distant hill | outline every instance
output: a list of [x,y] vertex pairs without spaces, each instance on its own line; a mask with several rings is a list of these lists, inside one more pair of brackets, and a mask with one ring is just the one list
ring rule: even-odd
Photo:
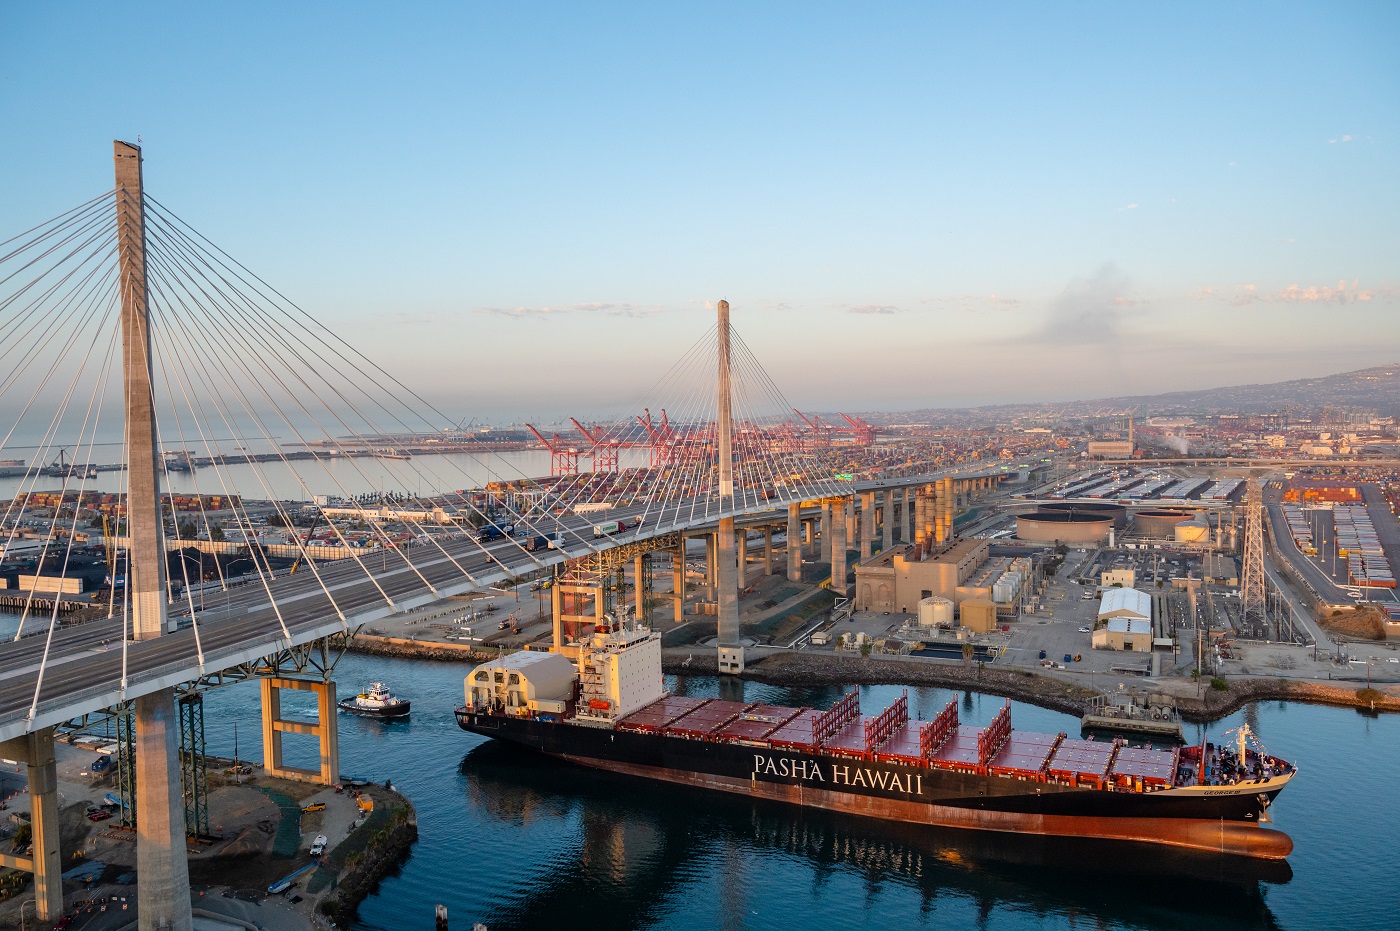
[[[1185,414],[1234,413],[1264,413],[1290,409],[1298,416],[1328,408],[1374,410],[1378,415],[1400,417],[1400,362],[1317,378],[1135,396],[1125,396],[1078,401],[996,405],[956,410],[957,414],[1008,417],[1093,417],[1132,411],[1139,416]],[[927,409],[912,412],[862,414],[873,423],[891,423],[906,419],[920,421],[926,416],[943,419],[955,411]]]
[[1096,403],[1147,407],[1154,413],[1193,412],[1268,412],[1292,405],[1305,410],[1319,410],[1325,407],[1375,409],[1381,416],[1400,416],[1400,363],[1396,363],[1317,378],[1140,396],[1112,398]]

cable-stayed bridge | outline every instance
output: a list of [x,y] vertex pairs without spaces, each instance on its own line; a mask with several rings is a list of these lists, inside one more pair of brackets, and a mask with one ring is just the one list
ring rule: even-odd
[[[546,570],[555,574],[554,648],[616,609],[607,576],[630,566],[640,609],[651,575],[648,553],[671,552],[677,620],[684,604],[685,537],[706,539],[717,611],[720,671],[743,671],[738,598],[745,524],[787,533],[789,576],[801,577],[800,526],[820,514],[836,591],[847,591],[846,520],[860,515],[860,553],[869,556],[878,527],[884,546],[916,536],[908,490],[945,473],[865,481],[836,477],[832,458],[792,423],[792,408],[729,323],[728,303],[718,302],[716,322],[657,381],[637,410],[581,430],[593,470],[580,473],[577,452],[555,453],[550,477],[514,474],[497,459],[492,482],[457,456],[400,456],[379,438],[438,433],[455,422],[145,192],[139,148],[117,142],[115,188],[0,244],[0,455],[31,447],[1,517],[0,567],[27,561],[16,581],[17,629],[0,653],[0,750],[30,764],[36,854],[0,862],[34,871],[41,919],[61,911],[52,750],[53,727],[98,713],[129,721],[120,764],[131,769],[142,927],[190,927],[183,836],[202,827],[189,817],[190,778],[177,764],[177,725],[203,688],[255,674],[263,681],[265,762],[269,771],[319,781],[337,781],[332,638],[381,617]],[[100,531],[108,582],[73,624],[61,612],[76,596],[71,576]],[[322,742],[322,769],[307,774],[280,765],[283,732],[310,734]],[[283,687],[317,692],[322,718],[316,726],[280,721],[276,693]],[[356,503],[364,488],[389,483],[418,490],[387,505]],[[259,538],[273,527],[284,528],[281,547],[296,553],[291,568],[279,568]],[[301,533],[302,507],[293,500],[340,499]],[[647,447],[648,465],[623,469],[620,449]],[[234,575],[231,546],[249,570]]]

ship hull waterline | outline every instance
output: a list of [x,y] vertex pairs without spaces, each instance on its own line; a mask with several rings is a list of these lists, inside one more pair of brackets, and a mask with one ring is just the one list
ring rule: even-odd
[[[1285,859],[1293,849],[1293,840],[1283,832],[1258,825],[1258,815],[1239,807],[1264,809],[1282,786],[1261,793],[1247,792],[1210,798],[1165,797],[1173,793],[1153,793],[1143,796],[1087,790],[1042,793],[1027,786],[1025,794],[923,801],[821,788],[798,781],[780,781],[715,771],[722,766],[691,765],[700,760],[685,760],[683,766],[668,765],[661,759],[639,762],[638,755],[616,746],[618,736],[635,749],[639,740],[656,747],[674,740],[660,735],[625,734],[556,723],[516,722],[458,711],[458,723],[464,730],[521,746],[569,763],[612,773],[892,821],[951,828],[1054,837],[1080,837],[1163,845],[1221,855],[1276,860]],[[1016,781],[924,770],[929,781],[959,781],[970,796],[980,793],[974,784],[996,785]],[[1218,806],[1219,817],[1153,816],[1153,808],[1164,812],[1182,806]],[[724,756],[773,753],[762,748],[707,745],[704,749],[724,752]],[[1089,813],[1105,804],[1118,804],[1125,813],[1109,815]],[[838,759],[835,763],[894,770],[906,768]]]

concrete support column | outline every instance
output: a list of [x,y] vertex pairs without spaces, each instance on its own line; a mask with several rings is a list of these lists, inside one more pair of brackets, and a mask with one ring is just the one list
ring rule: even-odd
[[[552,618],[552,652],[561,652],[563,644],[562,615],[562,590],[556,579],[556,583],[551,588]],[[266,719],[266,699],[265,697],[264,714]]]
[[686,561],[684,537],[682,537],[681,545],[672,557],[673,563],[674,620],[677,624],[682,623],[683,619],[686,579]]
[[860,558],[863,562],[872,555],[875,524],[875,492],[866,492],[861,495],[860,510]]
[[917,489],[907,486],[904,490],[904,518],[902,527],[905,529],[904,540],[911,543],[917,539],[916,507],[917,499]]
[[824,499],[821,504],[820,553],[820,561],[830,564],[832,556],[832,515],[833,505],[829,499]]
[[164,689],[135,699],[133,748],[135,764],[137,827],[137,874],[158,877],[160,881],[140,886],[140,929],[192,929],[190,894],[185,838],[184,808],[178,762],[178,730],[173,689]]
[[802,552],[804,556],[813,554],[813,549],[815,541],[815,528],[813,520],[802,520],[802,529],[803,533],[802,544],[804,548]]
[[787,576],[791,582],[800,582],[803,551],[800,527],[805,527],[810,531],[810,524],[800,521],[800,503],[793,503],[788,506],[787,529]]
[[845,545],[848,550],[856,547],[856,499],[854,495],[842,499],[845,517]]
[[895,493],[888,489],[883,494],[882,533],[882,550],[889,550],[893,544],[893,535],[895,519],[894,509]]
[[706,575],[705,580],[707,600],[715,600],[717,591],[717,560],[716,556],[717,534],[707,534],[705,538]]
[[764,563],[763,574],[765,577],[773,575],[773,528],[771,524],[764,528]]
[[747,586],[748,564],[748,548],[747,531],[741,529],[736,533],[737,553],[737,584],[741,590]]
[[846,574],[846,533],[845,522],[846,514],[845,501],[839,498],[831,509],[833,546],[831,553],[831,590],[839,596],[846,597],[848,593]]
[[[267,774],[283,778],[326,785],[339,783],[338,736],[336,706],[336,689],[334,681],[266,677],[261,679],[263,737],[264,741],[264,768]],[[318,737],[321,763],[317,771],[286,766],[283,761],[282,740],[285,732]],[[318,720],[315,724],[292,720],[282,720],[279,693],[284,689],[313,692],[317,696]],[[138,802],[138,827],[143,816]],[[138,769],[138,791],[140,773]]]
[[35,917],[40,922],[54,922],[63,914],[62,863],[53,729],[49,727],[0,743],[0,757],[26,763],[30,799],[32,836],[30,857],[19,857],[6,853],[0,854],[0,866],[32,872],[34,884]]

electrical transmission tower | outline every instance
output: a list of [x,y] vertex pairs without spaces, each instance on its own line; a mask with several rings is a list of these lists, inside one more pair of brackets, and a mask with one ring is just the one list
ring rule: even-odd
[[1263,541],[1263,516],[1262,487],[1258,478],[1251,478],[1248,483],[1246,501],[1246,520],[1241,577],[1240,597],[1241,605],[1241,628],[1253,631],[1266,632],[1268,623],[1266,603]]

